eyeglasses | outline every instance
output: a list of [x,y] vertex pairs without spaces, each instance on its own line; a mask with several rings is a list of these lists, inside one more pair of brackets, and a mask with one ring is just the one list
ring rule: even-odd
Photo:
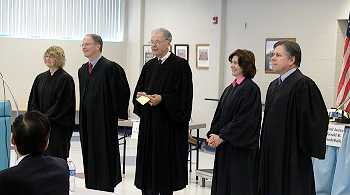
[[159,40],[153,40],[155,41],[152,40],[148,42],[148,44],[153,45],[159,46],[159,45],[165,41],[169,41],[166,39],[161,41]]
[[94,44],[95,43],[83,43],[79,46],[83,47],[87,47]]

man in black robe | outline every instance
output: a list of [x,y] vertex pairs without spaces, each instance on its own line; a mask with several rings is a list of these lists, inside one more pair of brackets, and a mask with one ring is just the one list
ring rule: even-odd
[[125,73],[122,67],[116,63],[105,58],[101,55],[103,43],[101,37],[95,34],[87,34],[83,40],[82,49],[85,57],[89,58],[89,62],[83,64],[78,73],[80,86],[80,110],[79,114],[80,128],[80,135],[83,157],[85,179],[85,183],[87,188],[112,192],[114,191],[114,187],[121,181],[120,160],[117,126],[118,118],[124,119],[128,119],[128,105],[130,94],[129,87]]
[[46,152],[49,155],[62,158],[66,160],[69,156],[70,142],[75,124],[76,101],[75,100],[75,87],[73,78],[63,69],[65,62],[65,56],[64,51],[61,47],[55,46],[51,46],[46,51],[44,55],[44,62],[50,69],[38,75],[35,79],[33,84],[28,102],[28,111],[36,110],[45,114],[51,122],[51,130],[48,148]]
[[[142,190],[143,195],[171,195],[175,191],[185,188],[188,182],[187,164],[188,156],[188,131],[192,108],[192,99],[193,93],[191,68],[185,59],[178,57],[169,51],[170,44],[172,37],[170,32],[165,29],[161,28],[153,31],[151,39],[152,51],[156,57],[147,62],[143,67],[142,71],[137,84],[133,98],[134,108],[134,113],[140,117],[140,122],[137,151],[135,184],[137,188]],[[149,98],[149,102],[143,105],[135,99],[143,96]]]
[[313,170],[311,157],[323,159],[325,155],[327,128],[328,130],[328,117],[327,110],[320,92],[313,80],[302,74],[299,68],[301,60],[301,50],[297,43],[290,41],[279,41],[274,46],[274,51],[272,59],[273,70],[281,76],[271,82],[267,92],[263,123],[260,141],[261,140],[259,170],[259,178],[258,185],[259,195],[315,195],[315,187]]

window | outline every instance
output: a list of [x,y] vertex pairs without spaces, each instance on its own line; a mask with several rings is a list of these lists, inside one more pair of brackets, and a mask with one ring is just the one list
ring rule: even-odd
[[0,0],[0,36],[12,37],[31,38],[54,39],[62,39],[81,40],[86,33],[98,33],[106,41],[123,41],[123,28],[124,0]]

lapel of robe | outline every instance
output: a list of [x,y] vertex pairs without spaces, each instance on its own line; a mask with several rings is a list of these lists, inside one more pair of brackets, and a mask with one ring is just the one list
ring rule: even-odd
[[[278,95],[278,93],[282,93],[287,91],[282,89],[291,89],[292,84],[293,85],[301,78],[302,74],[298,68],[297,70],[290,75],[280,84],[277,82],[279,82],[279,78],[275,79],[271,84],[271,94],[269,95],[270,99],[268,103],[272,103]],[[264,110],[267,111],[268,111],[269,107],[269,105],[267,104],[265,105],[267,109]]]
[[[90,76],[93,77],[95,72],[96,72],[100,69],[101,69],[102,64],[104,63],[105,59],[102,55],[101,57],[98,61],[93,68]],[[87,68],[86,66],[87,74],[88,72]]]
[[103,64],[105,58],[102,55],[101,57],[95,65],[92,70],[91,75],[88,73],[88,62],[83,65],[84,66],[83,70],[83,75],[82,75],[85,80],[83,88],[82,100],[84,100],[87,88],[88,85],[91,80],[91,77],[93,77],[95,72],[96,75],[96,70],[97,72],[100,68],[101,70],[101,64]]
[[80,83],[80,84],[83,89],[82,91],[84,92],[81,94],[82,103],[84,101],[85,97],[86,89],[89,81],[88,66],[88,62],[84,64],[82,70],[83,70],[82,72],[82,76],[81,74],[82,80],[84,82]]
[[280,86],[282,87],[280,88],[288,88],[288,89],[292,88],[294,84],[298,82],[302,77],[303,75],[298,68],[295,72],[294,72],[284,80]]

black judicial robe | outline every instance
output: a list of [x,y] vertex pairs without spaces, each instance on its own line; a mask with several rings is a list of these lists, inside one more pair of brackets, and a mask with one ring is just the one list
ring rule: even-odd
[[[136,87],[133,99],[134,107],[134,113],[140,117],[140,122],[137,151],[135,183],[136,187],[142,190],[146,190],[156,192],[166,192],[179,190],[185,188],[188,183],[187,163],[188,157],[188,144],[189,122],[191,116],[193,92],[191,69],[187,61],[173,54],[171,54],[162,64],[158,63],[157,58],[152,59],[144,65]],[[162,96],[162,102],[158,105],[152,108],[148,103],[143,106],[135,100],[137,92],[145,92],[148,94],[158,94]]]
[[314,177],[311,157],[324,159],[326,146],[326,138],[329,120],[326,108],[321,94],[315,83],[309,78],[305,76],[298,70],[295,70],[280,86],[277,79],[271,82],[267,92],[265,109],[261,135],[261,143],[259,169],[259,195],[315,195],[315,190]]
[[36,110],[41,112],[49,118],[51,125],[51,130],[48,149],[47,150],[47,154],[65,159],[69,157],[70,142],[75,123],[76,102],[75,99],[75,87],[73,78],[61,68],[56,70],[52,76],[49,70],[40,74],[35,79],[31,91],[28,103],[28,111]]
[[83,64],[78,72],[80,87],[80,110],[79,114],[80,128],[80,136],[82,149],[84,169],[86,187],[92,189],[114,192],[114,188],[121,180],[120,159],[117,127],[117,118],[128,119],[128,106],[130,95],[129,85],[124,70],[120,65],[105,58],[101,57],[94,67],[90,76],[88,72],[88,63]]
[[258,157],[259,138],[262,110],[260,88],[250,79],[246,79],[239,85],[234,85],[230,84],[224,91],[217,107],[212,121],[210,130],[206,135],[214,134],[218,135],[225,141],[216,148],[214,168],[211,192],[212,195],[256,195],[256,189]]

